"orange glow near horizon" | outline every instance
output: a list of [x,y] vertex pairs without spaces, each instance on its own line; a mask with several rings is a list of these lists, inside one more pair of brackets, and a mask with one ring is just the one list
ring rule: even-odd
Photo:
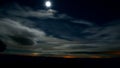
[[31,53],[31,56],[40,56],[40,54],[38,53]]
[[102,56],[98,56],[94,55],[94,56],[89,57],[92,58],[96,58],[94,59],[98,58],[102,58]]
[[120,55],[120,51],[113,51],[109,52],[104,52],[107,54],[109,54]]
[[74,58],[78,58],[78,57],[70,55],[66,55],[68,56],[63,56],[63,58],[69,58],[67,59]]

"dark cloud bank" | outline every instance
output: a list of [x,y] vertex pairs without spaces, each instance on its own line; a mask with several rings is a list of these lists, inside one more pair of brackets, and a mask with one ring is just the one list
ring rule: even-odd
[[53,10],[33,10],[27,7],[25,7],[23,8],[18,5],[14,5],[14,9],[13,7],[5,8],[1,8],[0,11],[0,39],[6,44],[8,49],[28,50],[33,51],[47,53],[59,53],[59,51],[65,53],[63,52],[86,51],[100,51],[119,50],[120,48],[120,29],[120,20],[116,20],[108,23],[108,24],[101,26],[94,24],[91,22],[84,20],[79,20],[71,17],[65,14],[58,14],[57,11]]

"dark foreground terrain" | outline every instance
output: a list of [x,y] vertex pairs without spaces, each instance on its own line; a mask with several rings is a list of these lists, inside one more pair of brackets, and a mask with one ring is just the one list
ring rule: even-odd
[[98,59],[92,58],[62,58],[48,57],[44,57],[32,56],[28,56],[16,55],[12,55],[0,54],[0,62],[6,62],[4,63],[8,62],[7,63],[15,62],[16,64],[16,62],[31,63],[76,63],[74,62],[81,63],[85,63],[90,64],[88,63],[92,64],[96,64],[103,63],[101,64],[107,63],[107,64],[112,63],[116,64],[114,63],[120,63],[120,59],[118,58],[110,58],[104,59],[106,58],[102,59],[104,58],[98,58],[100,59],[96,58]]

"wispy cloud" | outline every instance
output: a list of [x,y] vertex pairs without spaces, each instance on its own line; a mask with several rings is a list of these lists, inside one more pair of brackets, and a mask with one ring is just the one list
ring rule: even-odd
[[1,28],[0,33],[1,39],[7,42],[7,41],[10,42],[19,43],[16,45],[30,45],[28,46],[34,45],[38,45],[37,42],[37,41],[41,41],[42,42],[43,41],[45,43],[49,42],[51,40],[55,42],[55,41],[58,42],[62,41],[62,40],[52,37],[45,36],[47,35],[43,32],[45,31],[43,31],[39,29],[39,30],[32,28],[30,28],[21,24],[20,23],[10,19],[1,19],[0,22],[0,30]]
[[83,20],[75,20],[71,22],[83,24],[90,26],[93,26],[94,24],[90,22]]
[[[116,49],[116,48],[119,49],[119,43],[117,43],[120,39],[119,27],[120,25],[114,25],[98,26],[90,22],[89,21],[76,19],[65,14],[60,14],[56,12],[58,11],[52,10],[38,10],[26,9],[21,7],[17,5],[16,8],[18,9],[11,9],[7,10],[1,9],[3,11],[0,11],[0,39],[2,39],[7,45],[8,43],[8,48],[11,48],[23,50],[28,50],[47,53],[48,52],[60,53],[62,50],[62,54],[63,52],[82,51],[100,51]],[[88,26],[86,27],[82,26],[84,25]],[[48,32],[49,34],[49,35],[47,34]],[[112,23],[114,23],[113,21]],[[72,41],[69,41],[70,40]]]

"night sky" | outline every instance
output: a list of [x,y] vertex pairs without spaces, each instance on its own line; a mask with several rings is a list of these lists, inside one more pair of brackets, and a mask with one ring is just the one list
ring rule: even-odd
[[[53,4],[52,8],[56,10],[57,10],[62,13],[66,13],[69,14],[69,15],[79,19],[84,19],[94,22],[94,23],[103,24],[109,21],[116,20],[114,19],[119,19],[120,17],[119,2],[116,0],[109,0],[111,1],[103,0],[92,1],[90,0],[68,0],[70,1],[66,0],[50,0],[54,3]],[[46,0],[0,0],[0,4],[1,6],[4,5],[15,3],[17,3],[21,5],[22,6],[27,6],[31,7],[35,9],[45,9],[44,2]]]
[[115,0],[108,1],[102,0],[98,0],[94,1],[90,0],[49,0],[53,3],[52,4],[51,8],[48,8],[44,5],[46,0],[0,0],[0,40],[2,40],[7,46],[7,50],[4,52],[11,53],[37,53],[48,54],[52,54],[59,55],[57,54],[64,55],[71,54],[79,56],[78,52],[79,53],[86,53],[91,52],[91,53],[95,52],[114,51],[119,51],[120,49],[120,9],[119,4],[120,3]]

